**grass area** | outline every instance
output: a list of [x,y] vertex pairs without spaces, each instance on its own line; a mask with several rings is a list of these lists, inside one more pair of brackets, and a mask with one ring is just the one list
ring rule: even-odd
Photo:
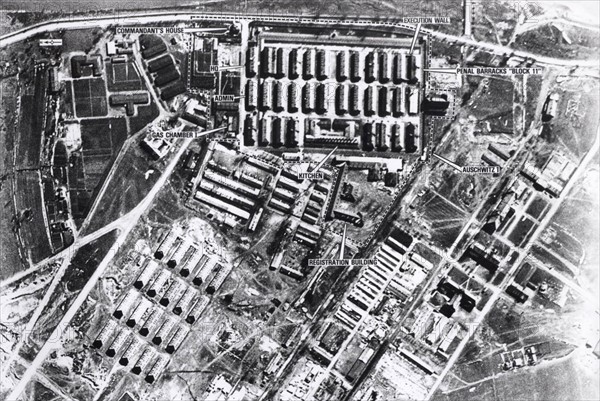
[[536,119],[538,110],[538,98],[540,97],[542,85],[543,76],[539,75],[531,75],[526,77],[526,81],[527,83],[524,89],[526,92],[526,99],[524,103],[525,110],[526,114],[525,119],[525,126],[532,123]]
[[107,255],[117,236],[118,231],[114,230],[79,248],[72,259],[55,291],[50,298],[34,328],[30,337],[30,341],[21,351],[21,355],[27,360],[32,360],[39,350],[48,339],[89,279],[101,262]]
[[484,78],[482,82],[482,89],[478,97],[474,99],[477,103],[476,107],[471,107],[471,112],[477,119],[484,120],[490,120],[496,117],[507,115],[508,112],[512,120],[513,95],[514,85],[509,79],[501,78]]
[[518,50],[526,51],[550,57],[554,57],[568,59],[592,59],[597,56],[597,50],[600,45],[598,35],[594,31],[576,27],[560,28],[554,25],[543,25],[536,29],[518,35],[514,43],[514,47]]
[[17,223],[25,257],[36,263],[52,254],[51,249],[44,218],[44,206],[42,200],[42,195],[40,185],[40,176],[38,171],[21,171],[17,173],[15,190],[16,194]]
[[48,401],[61,398],[60,396],[39,382],[35,380],[26,387],[30,389],[29,396],[33,399],[43,401],[48,400]]
[[[545,245],[572,262],[582,262],[581,269],[586,278],[579,281],[583,287],[589,288],[594,292],[598,279],[597,261],[600,257],[600,251],[597,245],[600,240],[598,229],[600,225],[600,217],[597,212],[600,206],[597,187],[598,173],[595,167],[591,167],[589,171],[578,181],[558,210],[544,234],[545,236],[551,229],[557,233],[552,243]],[[562,261],[559,266],[565,267]],[[586,256],[581,259],[581,253]]]
[[550,146],[554,149],[559,148],[576,161],[581,160],[595,141],[598,124],[598,110],[600,101],[597,94],[600,87],[595,80],[587,79],[572,79],[561,84],[558,90],[553,91],[559,95],[557,114],[551,122],[551,128],[546,138]]
[[12,196],[10,192],[10,182],[6,181],[2,182],[3,188],[0,192],[0,202],[3,206],[0,210],[0,225],[5,228],[0,232],[0,281],[8,278],[22,269],[23,265],[20,259],[18,238],[13,230],[8,228],[14,228],[14,208]]
[[[583,314],[577,305],[558,314],[546,309],[519,306],[502,298],[494,307],[461,356],[436,395],[435,400],[538,400],[597,399],[598,389],[597,384],[591,385],[589,380],[597,375],[599,368],[596,357],[591,354],[591,350],[573,345],[582,341],[573,339],[583,334],[574,334],[573,327],[589,319],[589,312]],[[533,345],[536,349],[538,361],[537,365],[505,371],[501,366],[503,361],[500,354],[506,351],[516,351]]]
[[104,180],[116,156],[121,149],[127,137],[127,130],[125,118],[108,118],[104,119],[83,120],[81,124],[82,140],[83,144],[82,151],[73,152],[70,157],[68,171],[72,213],[78,226],[87,215],[94,195]]
[[111,62],[106,62],[107,84],[109,91],[114,92],[139,90],[144,89],[142,81],[133,61],[128,61],[125,63],[118,63],[114,64]]
[[47,80],[48,80],[47,70],[44,66],[35,69],[34,83],[32,88],[27,82],[23,83],[25,87],[25,93],[21,98],[21,109],[19,115],[19,134],[17,144],[17,152],[19,155],[17,162],[17,168],[35,168],[40,166],[40,156],[42,141],[42,132],[44,121],[45,112]]
[[489,400],[487,401],[496,400],[492,379],[471,387],[466,387],[451,393],[446,394],[442,391],[438,390],[437,394],[431,399],[434,401],[472,401]]
[[429,225],[433,241],[444,247],[450,247],[457,237],[466,221],[467,217],[466,213],[437,194],[432,191],[429,191],[419,199],[419,203],[416,207],[422,214],[422,218],[425,224]]
[[508,236],[508,240],[517,246],[521,246],[527,242],[533,233],[537,226],[537,224],[530,219],[525,217],[524,217],[516,225]]
[[576,273],[573,271],[559,259],[553,255],[549,253],[546,249],[541,247],[535,244],[531,249],[532,255],[542,262],[548,267],[555,269],[560,272],[569,277],[574,277]]
[[570,233],[557,226],[554,226],[556,234],[551,246],[554,252],[571,262],[572,264],[577,266],[586,256],[583,243],[576,237],[578,233]]
[[63,31],[61,36],[63,40],[63,45],[61,49],[64,53],[67,53],[75,51],[83,51],[87,53],[91,50],[101,37],[103,32],[100,28],[96,28],[92,29],[71,29]]
[[127,137],[126,121],[122,118],[110,118],[112,119],[88,120],[82,121],[81,128],[83,143],[83,158],[85,186],[87,190],[94,190],[102,182],[111,162],[118,153]]
[[90,233],[115,220],[130,211],[144,198],[160,176],[163,165],[161,161],[155,162],[150,160],[136,142],[128,145],[123,156],[119,161],[119,165],[110,181],[95,213],[84,233]]
[[526,210],[526,213],[537,220],[542,220],[545,215],[547,211],[548,207],[548,203],[542,194],[537,194],[534,199],[529,205]]
[[79,79],[72,81],[76,115],[80,118],[106,116],[108,111],[108,105],[106,95],[106,87],[103,78],[92,78],[90,79]]
[[512,3],[506,2],[507,3],[494,1],[492,2],[481,3],[474,7],[472,32],[476,40],[505,45],[509,42],[516,24],[518,16],[518,10],[516,6],[511,7]]
[[146,106],[136,106],[137,114],[133,117],[129,117],[129,131],[132,135],[143,129],[147,125],[157,118],[160,115],[158,107],[152,99],[150,104]]
[[113,230],[109,233],[104,235],[98,239],[89,244],[85,245],[78,250],[64,274],[62,281],[66,285],[66,289],[71,292],[79,292],[104,258],[113,244],[117,236],[117,232]]
[[19,242],[13,229],[14,225],[15,208],[12,195],[12,183],[8,176],[8,172],[13,168],[13,153],[15,145],[16,135],[15,127],[17,116],[17,78],[13,77],[0,80],[1,89],[0,108],[0,202],[0,226],[4,228],[0,233],[0,276],[2,280],[11,276],[22,268],[19,252]]
[[497,399],[520,400],[518,399],[553,401],[558,400],[589,400],[598,399],[599,394],[598,389],[597,379],[590,380],[593,373],[598,374],[598,367],[592,365],[591,369],[584,368],[583,364],[574,358],[570,358],[563,362],[540,366],[530,369],[518,371],[514,374],[502,376],[496,383]]
[[[472,212],[479,203],[484,192],[489,189],[489,185],[493,178],[486,175],[473,175],[457,173],[456,170],[452,169],[445,165],[441,168],[431,174],[435,181],[439,182],[439,187],[436,189],[439,194],[450,200],[453,204],[466,211]],[[475,153],[472,148],[463,153],[458,154],[456,162],[460,165],[475,165],[479,164],[478,159],[466,159],[473,156],[468,153]]]

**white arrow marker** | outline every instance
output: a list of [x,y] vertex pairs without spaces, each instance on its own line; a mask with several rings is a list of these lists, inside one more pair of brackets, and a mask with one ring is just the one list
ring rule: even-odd
[[193,33],[210,32],[214,32],[225,31],[228,29],[226,28],[184,28],[183,31],[185,33]]
[[457,73],[457,69],[453,68],[430,68],[428,69],[424,69],[425,72],[434,73],[438,73],[455,74]]
[[462,168],[456,164],[445,158],[434,153],[433,156],[434,156],[443,162],[447,164],[455,169],[460,172],[462,172]]
[[244,68],[244,66],[240,65],[236,66],[228,66],[218,67],[219,71],[233,70],[240,69]]
[[416,27],[414,37],[413,37],[410,49],[409,55],[412,55],[414,48],[416,44],[421,27],[421,22],[419,22]]
[[341,243],[340,248],[340,252],[339,259],[342,260],[344,259],[345,248],[346,238],[346,234],[347,224],[345,224]]
[[322,161],[310,172],[314,173],[318,171],[332,155],[338,148],[337,145],[329,154],[324,157]]

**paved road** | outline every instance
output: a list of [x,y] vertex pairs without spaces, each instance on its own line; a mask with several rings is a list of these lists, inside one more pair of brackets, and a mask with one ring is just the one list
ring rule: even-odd
[[64,249],[58,253],[47,258],[39,262],[30,268],[20,272],[1,282],[0,283],[0,290],[42,269],[49,264],[54,262],[61,261],[65,259],[70,259],[75,253],[77,249],[99,238],[105,234],[121,226],[121,222],[128,216],[126,214],[120,218],[110,223],[96,231],[85,236],[77,238],[72,245]]
[[528,256],[530,248],[534,244],[550,222],[575,184],[586,171],[589,164],[598,152],[600,145],[600,128],[599,126],[594,145],[589,150],[556,201],[552,205],[549,211],[535,231],[527,245],[524,249],[519,251],[519,256],[509,271],[500,285],[494,289],[494,292],[477,318],[469,328],[468,334],[461,342],[449,360],[441,374],[438,377],[434,385],[428,393],[427,400],[431,399],[446,376],[463,352],[471,337],[476,331],[477,327],[482,323],[487,315],[491,310],[502,293],[511,282],[519,267]]
[[[0,48],[5,47],[43,33],[66,29],[76,29],[96,27],[106,27],[117,24],[124,25],[190,21],[193,16],[199,19],[226,21],[242,19],[241,15],[180,12],[168,12],[153,12],[126,15],[122,14],[78,19],[67,19],[45,22],[0,37]],[[145,212],[164,183],[191,140],[187,139],[185,144],[180,148],[177,156],[171,163],[147,197],[132,211],[118,220],[87,236],[79,239],[69,248],[55,256],[55,260],[66,257],[51,285],[55,287],[62,277],[69,261],[68,255],[81,246],[116,228],[121,229],[120,235],[108,254],[65,315],[53,334],[57,334],[66,327],[97,281],[144,211]],[[469,38],[460,37],[426,29],[421,30],[432,37],[461,45],[471,46],[478,49],[501,55],[512,55],[524,58],[535,59],[537,63],[553,66],[598,68],[598,60],[569,60],[546,57],[527,52],[517,51],[508,47],[473,40]],[[387,21],[375,21],[367,19],[345,19],[332,17],[310,18],[291,16],[270,17],[259,15],[245,15],[243,19],[270,22],[294,22],[306,24],[322,23],[370,26],[374,25],[414,29],[414,26]],[[52,348],[50,344],[46,343],[7,400],[15,399],[20,394]],[[445,372],[450,369],[455,360],[446,366]],[[482,319],[489,310],[483,310]],[[537,230],[538,236],[542,229],[541,225]],[[35,323],[39,317],[39,312],[36,319],[30,319]],[[457,358],[460,352],[456,352],[453,358]],[[495,300],[499,296],[495,293]],[[490,301],[487,305],[494,305]],[[6,282],[0,284],[4,287]],[[568,192],[566,187],[564,193]]]
[[[2,370],[0,373],[0,378],[6,376],[13,362],[18,356],[21,349],[25,342],[33,331],[35,325],[39,319],[47,304],[59,285],[73,257],[79,248],[92,242],[106,234],[116,229],[122,229],[124,225],[128,223],[130,219],[128,214],[117,220],[89,235],[79,238],[70,246],[50,259],[55,260],[62,258],[62,262],[58,270],[54,275],[52,280],[42,299],[22,332],[22,334],[6,361],[2,363]],[[49,262],[46,261],[45,264],[39,264],[23,272],[15,279],[20,279],[40,269]],[[10,279],[2,283],[2,287],[10,284],[15,281],[14,276]]]
[[[251,20],[276,23],[298,23],[307,25],[322,24],[335,24],[370,27],[375,26],[397,27],[414,30],[414,25],[398,23],[391,20],[387,21],[358,17],[337,17],[331,16],[307,17],[290,15],[272,16],[246,14],[202,13],[195,13],[187,11],[169,11],[157,12],[153,12],[130,14],[124,13],[76,19],[68,18],[44,22],[4,35],[0,37],[0,48],[22,41],[43,33],[67,29],[77,29],[97,27],[107,27],[111,25],[127,25],[174,22],[188,22],[194,20],[211,20],[216,21]],[[435,38],[462,45],[469,46],[500,55],[512,55],[526,59],[535,59],[538,64],[553,66],[598,68],[598,60],[580,60],[551,58],[528,52],[520,51],[496,44],[481,42],[468,38],[443,33],[429,29],[421,29],[421,31],[430,35]]]

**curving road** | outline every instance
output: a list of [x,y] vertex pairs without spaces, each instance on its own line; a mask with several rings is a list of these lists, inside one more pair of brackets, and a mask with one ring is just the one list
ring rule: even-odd
[[[336,24],[356,26],[364,26],[393,27],[414,30],[414,25],[399,23],[392,20],[382,20],[371,18],[358,17],[312,16],[308,17],[291,15],[268,16],[257,14],[234,14],[181,11],[156,11],[144,13],[125,13],[83,18],[65,18],[44,22],[24,28],[0,37],[0,48],[5,47],[30,38],[40,34],[68,29],[77,29],[99,27],[105,28],[111,25],[131,25],[172,22],[190,22],[194,20],[232,21],[247,20],[276,23],[297,23],[309,25],[320,24]],[[435,38],[459,45],[464,45],[495,54],[520,57],[524,59],[532,59],[541,65],[565,67],[582,67],[598,69],[599,65],[598,60],[579,60],[554,58],[528,52],[516,50],[508,47],[490,43],[477,41],[469,38],[447,34],[429,29],[421,29],[421,31]]]

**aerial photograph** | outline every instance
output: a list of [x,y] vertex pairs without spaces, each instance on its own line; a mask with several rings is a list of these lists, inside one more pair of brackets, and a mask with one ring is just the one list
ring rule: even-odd
[[0,5],[0,401],[600,401],[600,1],[538,0],[195,0],[3,0]]

